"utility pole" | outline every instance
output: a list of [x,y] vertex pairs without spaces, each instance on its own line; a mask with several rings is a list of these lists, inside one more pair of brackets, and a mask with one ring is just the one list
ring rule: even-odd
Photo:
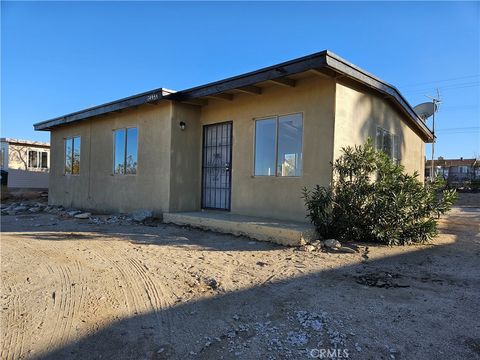
[[433,140],[432,143],[431,160],[430,177],[430,181],[433,182],[436,176],[434,170],[435,170],[434,163],[434,153],[436,137],[435,134],[435,114],[437,110],[437,104],[441,103],[440,97],[438,89],[437,90],[437,96],[435,97],[428,97],[432,99],[433,106],[432,127]]
[[432,118],[432,129],[433,137],[431,155],[431,162],[430,177],[430,181],[433,182],[435,177],[434,168],[434,158],[435,138],[435,118],[436,106],[435,99],[433,99],[433,104],[434,110]]

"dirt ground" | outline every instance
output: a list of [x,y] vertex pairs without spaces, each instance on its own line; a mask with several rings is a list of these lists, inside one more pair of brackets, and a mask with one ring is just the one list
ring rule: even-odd
[[156,223],[146,225],[92,224],[89,220],[67,219],[44,213],[2,216],[1,257],[1,317],[2,359],[307,359],[318,358],[383,359],[480,359],[480,208],[465,207],[454,209],[448,218],[441,221],[441,235],[430,245],[393,248],[363,244],[355,254],[312,253],[237,237]]

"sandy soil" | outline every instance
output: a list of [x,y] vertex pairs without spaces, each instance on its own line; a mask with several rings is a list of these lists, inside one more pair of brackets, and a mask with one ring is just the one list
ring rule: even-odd
[[88,220],[66,220],[47,214],[3,216],[1,244],[2,359],[297,359],[326,358],[327,354],[357,359],[463,359],[480,358],[480,236],[479,232],[480,208],[457,208],[441,224],[442,234],[431,245],[394,248],[375,246],[361,247],[357,254],[312,253],[236,237],[161,224],[144,225],[90,224]]

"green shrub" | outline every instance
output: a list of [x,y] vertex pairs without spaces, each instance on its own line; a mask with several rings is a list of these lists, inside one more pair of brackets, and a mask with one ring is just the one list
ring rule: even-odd
[[443,180],[425,184],[419,181],[417,173],[410,175],[405,173],[404,167],[395,163],[382,152],[376,151],[370,138],[364,146],[347,147],[342,149],[343,154],[333,163],[333,179],[330,187],[317,186],[310,190],[304,187],[303,194],[307,210],[307,216],[323,238],[335,238],[341,240],[376,242],[391,245],[398,245],[427,242],[437,234],[436,218],[450,210],[456,198],[455,190],[446,189]]

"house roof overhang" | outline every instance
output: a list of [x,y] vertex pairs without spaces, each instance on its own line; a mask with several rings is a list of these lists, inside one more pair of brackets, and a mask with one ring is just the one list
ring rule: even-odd
[[11,138],[0,138],[0,142],[2,143],[6,143],[10,145],[27,146],[34,147],[49,148],[50,144],[46,142],[27,140]]
[[431,131],[415,112],[411,106],[401,94],[396,87],[382,80],[331,52],[326,50],[320,52],[264,68],[243,74],[177,92],[161,89],[157,89],[130,97],[94,107],[53,119],[35,124],[35,130],[49,130],[54,127],[74,122],[115,111],[139,106],[148,103],[155,103],[161,100],[170,100],[199,105],[205,104],[204,99],[213,97],[232,101],[233,95],[228,91],[237,90],[257,94],[261,94],[261,89],[258,84],[270,81],[284,86],[295,86],[295,82],[289,76],[309,71],[314,71],[335,78],[349,79],[354,82],[370,88],[392,102],[407,118],[409,123],[417,132],[425,142],[432,142],[434,137]]
[[104,115],[114,112],[120,112],[126,109],[135,108],[142,105],[149,104],[154,105],[165,98],[164,97],[174,92],[172,90],[168,90],[164,88],[159,88],[131,96],[96,106],[85,109],[72,113],[34,124],[34,129],[39,130],[48,131],[55,127],[72,123],[87,119],[92,117]]

